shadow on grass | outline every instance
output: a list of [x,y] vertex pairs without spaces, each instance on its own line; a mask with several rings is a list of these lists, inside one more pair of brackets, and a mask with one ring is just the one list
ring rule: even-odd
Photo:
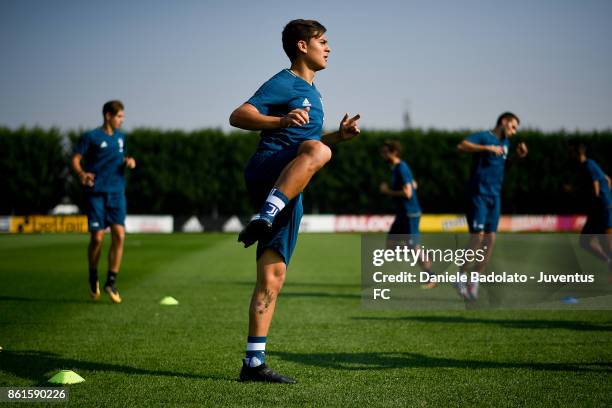
[[542,320],[512,319],[514,320],[502,319],[473,318],[458,316],[405,316],[403,317],[353,317],[352,319],[358,320],[385,321],[409,321],[431,323],[466,324],[484,324],[497,325],[504,328],[521,329],[562,329],[578,331],[612,331],[612,323],[595,324],[581,321],[547,320]]
[[0,296],[0,303],[5,301],[9,302],[13,301],[18,302],[36,302],[59,303],[74,303],[81,304],[85,303],[94,304],[91,300],[85,299],[80,299],[58,298],[33,298],[13,296]]
[[116,364],[84,361],[74,359],[66,358],[54,353],[27,350],[25,351],[3,351],[0,355],[0,372],[6,372],[18,377],[30,380],[40,385],[47,384],[47,380],[44,376],[63,369],[70,369],[82,375],[86,371],[94,372],[98,371],[119,373],[130,375],[141,375],[198,379],[235,380],[227,378],[202,375],[164,370],[152,370],[139,368]]
[[361,298],[361,294],[342,294],[323,292],[281,292],[280,297],[319,297],[342,298],[348,298],[357,299]]
[[296,287],[319,287],[348,288],[361,289],[361,284],[336,283],[318,282],[296,282],[288,281],[284,286],[285,288]]
[[612,362],[586,363],[526,363],[468,360],[460,360],[448,358],[438,358],[416,353],[400,352],[337,353],[310,353],[306,354],[282,352],[274,352],[274,356],[278,356],[284,360],[312,366],[345,370],[377,370],[403,368],[449,368],[472,369],[524,369],[541,371],[572,372],[599,372],[608,374],[612,373]]
[[[283,287],[285,288],[302,287],[310,287],[317,288],[315,287],[332,288],[342,288],[361,289],[361,285],[359,284],[330,283],[324,283],[314,282],[310,283],[304,282],[286,282]],[[230,284],[251,286],[255,286],[255,280],[239,281],[215,281],[214,283]]]
[[45,298],[47,299],[39,298],[30,298],[19,296],[0,296],[0,302],[32,302],[55,303],[92,303],[90,304],[96,303],[88,299],[79,299],[57,298]]

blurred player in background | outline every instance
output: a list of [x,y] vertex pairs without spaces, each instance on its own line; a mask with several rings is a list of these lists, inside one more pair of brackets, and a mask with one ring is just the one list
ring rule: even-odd
[[[417,183],[413,176],[409,165],[401,159],[401,146],[398,140],[385,140],[380,150],[383,160],[391,166],[391,184],[384,182],[380,185],[380,193],[393,198],[395,205],[395,218],[389,232],[388,247],[394,248],[398,245],[404,245],[416,249],[420,248],[420,236],[419,225],[422,212],[417,197]],[[423,271],[431,273],[431,263],[423,258],[418,262]],[[421,287],[428,289],[436,287],[435,282],[429,282]]]
[[358,124],[359,114],[349,119],[348,113],[341,120],[338,131],[322,135],[324,117],[322,99],[313,81],[317,71],[326,68],[330,48],[325,35],[326,28],[315,20],[293,20],[287,24],[282,33],[283,48],[291,63],[290,68],[284,69],[265,82],[249,100],[234,110],[230,117],[230,124],[245,130],[261,130],[261,138],[256,152],[250,159],[245,170],[245,180],[251,200],[259,212],[239,235],[239,241],[247,247],[258,241],[256,254],[257,264],[257,278],[249,309],[249,330],[245,357],[240,375],[240,380],[285,383],[296,383],[294,379],[275,372],[265,365],[265,345],[277,298],[284,282],[287,267],[296,244],[298,231],[303,211],[302,202],[302,192],[314,174],[322,168],[331,158],[330,145],[351,139],[359,134]]
[[[491,256],[495,241],[495,235],[498,225],[501,207],[500,197],[506,163],[510,146],[510,140],[516,133],[520,123],[519,117],[510,112],[504,112],[499,116],[494,129],[475,133],[464,139],[457,147],[459,151],[472,154],[472,163],[467,195],[467,211],[466,216],[470,233],[469,249],[476,250],[481,248],[485,250],[484,260],[470,265],[466,264],[462,267],[460,272],[464,273],[472,267],[471,271],[482,273]],[[470,282],[457,284],[458,293],[465,299],[476,299],[478,295],[479,282]],[[523,158],[529,153],[526,144],[521,142],[516,146],[516,157]]]
[[[103,104],[103,126],[82,134],[76,146],[72,158],[72,167],[84,188],[90,240],[88,248],[89,280],[90,296],[95,300],[99,300],[100,293],[97,268],[101,253],[105,229],[110,226],[111,236],[111,245],[108,256],[108,271],[104,289],[114,303],[118,303],[122,300],[116,287],[116,281],[121,265],[125,235],[125,226],[126,208],[124,171],[126,167],[132,169],[136,166],[135,159],[125,156],[126,136],[120,129],[124,119],[124,106],[118,99]],[[84,167],[80,166],[84,159]]]
[[586,156],[587,150],[585,144],[579,141],[573,141],[570,145],[570,156],[580,164],[578,191],[584,203],[587,214],[587,220],[581,232],[580,243],[582,248],[608,264],[608,270],[612,273],[612,181],[609,176],[605,174],[597,163]]

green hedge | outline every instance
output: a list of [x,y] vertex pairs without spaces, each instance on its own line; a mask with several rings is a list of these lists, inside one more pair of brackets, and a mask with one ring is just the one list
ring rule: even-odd
[[0,214],[24,214],[45,213],[58,204],[66,194],[66,183],[68,172],[68,168],[63,146],[63,138],[58,129],[43,130],[39,128],[11,130],[0,126],[0,190],[2,198],[0,200]]
[[[224,132],[212,129],[189,132],[136,129],[128,134],[126,150],[137,159],[137,168],[128,173],[127,195],[129,213],[186,215],[195,214],[248,214],[253,211],[247,198],[243,177],[244,166],[258,143],[258,134],[250,132]],[[392,201],[378,193],[379,184],[389,179],[390,171],[379,155],[380,143],[387,138],[400,139],[404,148],[404,158],[410,164],[419,184],[419,199],[426,213],[455,213],[463,211],[464,195],[471,159],[469,155],[457,153],[456,146],[470,131],[413,130],[405,131],[377,131],[365,129],[359,139],[333,147],[333,159],[312,181],[306,190],[304,203],[306,212],[348,214],[387,213],[392,211]],[[0,214],[46,213],[65,197],[82,206],[82,192],[77,180],[69,173],[70,154],[79,132],[60,133],[57,129],[0,129],[0,164],[2,196]],[[571,183],[576,174],[576,166],[569,161],[566,142],[570,138],[581,138],[590,146],[590,154],[609,175],[612,171],[610,160],[612,156],[612,131],[583,133],[546,133],[534,130],[522,130],[512,142],[525,141],[529,147],[529,157],[507,167],[503,196],[503,212],[508,213],[574,213],[582,209],[578,197],[564,190],[564,185]]]

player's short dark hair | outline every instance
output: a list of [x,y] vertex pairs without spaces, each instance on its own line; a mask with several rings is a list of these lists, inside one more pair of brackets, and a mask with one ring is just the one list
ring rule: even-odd
[[108,113],[114,116],[121,111],[124,111],[124,106],[122,102],[118,100],[112,100],[107,102],[103,105],[103,109],[102,111],[104,117],[107,113]]
[[520,124],[520,120],[518,116],[511,112],[503,112],[498,118],[496,124],[496,126],[500,126],[503,120],[505,119],[507,120],[514,119],[516,120],[518,124]]
[[386,148],[391,152],[396,153],[399,155],[401,153],[402,147],[401,149],[401,144],[398,140],[392,139],[386,139],[381,146]]
[[580,154],[586,154],[588,149],[586,143],[583,141],[579,139],[570,139],[568,143],[569,148]]
[[289,22],[284,28],[282,34],[282,40],[283,48],[292,63],[297,56],[297,43],[302,40],[307,42],[312,38],[318,38],[326,32],[326,28],[317,21],[313,20],[296,19]]

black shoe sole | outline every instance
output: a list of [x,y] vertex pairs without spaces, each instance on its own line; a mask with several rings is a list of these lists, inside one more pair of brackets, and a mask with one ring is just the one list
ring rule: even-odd
[[297,384],[297,381],[293,379],[287,379],[282,381],[270,379],[256,379],[244,378],[240,377],[238,382],[263,382],[267,383],[286,384]]
[[240,374],[239,379],[240,382],[265,382],[283,384],[295,384],[298,382],[294,379],[277,373],[264,365],[263,366],[252,368],[243,367]]

